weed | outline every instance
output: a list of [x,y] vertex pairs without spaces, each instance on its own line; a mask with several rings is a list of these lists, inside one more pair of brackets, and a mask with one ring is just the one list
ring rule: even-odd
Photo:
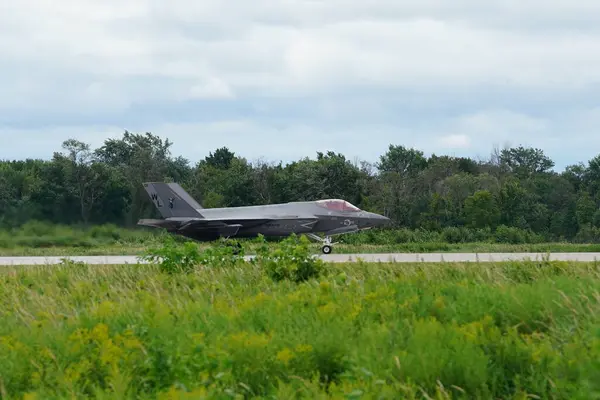
[[195,266],[199,264],[202,258],[198,248],[194,243],[188,242],[181,244],[176,243],[173,239],[167,239],[161,247],[151,248],[139,259],[154,263],[158,263],[162,271],[171,274],[179,272],[187,273],[192,271]]
[[[285,263],[294,263],[291,255],[307,261],[306,244],[295,238],[281,244],[290,254],[276,252],[270,244],[261,251],[262,260],[247,262],[238,253],[234,266],[215,267],[218,252],[232,249],[216,248],[209,259],[204,252],[191,252],[190,273],[165,274],[159,264],[132,266],[98,266],[84,268],[67,263],[58,266],[6,267],[0,271],[0,395],[4,398],[357,398],[598,398],[600,391],[600,340],[600,267],[596,264],[558,262],[435,264],[332,264],[326,274],[309,274],[296,267],[285,268]],[[171,261],[186,259],[185,245],[172,245]]]
[[[587,252],[600,251],[596,232],[590,233],[582,228],[583,233],[570,242],[548,242],[557,239],[550,237],[543,237],[530,231],[512,227],[500,226],[495,230],[460,227],[449,227],[439,230],[411,229],[377,229],[340,236],[336,251],[342,253],[381,252],[570,252]],[[159,247],[170,241],[182,244],[191,241],[181,236],[174,236],[162,230],[155,230],[143,228],[128,229],[109,224],[89,227],[65,226],[31,221],[18,228],[7,230],[0,230],[0,255],[39,255],[43,256],[58,255],[98,255],[121,254],[143,255],[151,248]],[[263,245],[250,239],[240,239],[239,243],[243,245],[246,255],[255,253],[255,247]],[[205,243],[195,243],[200,250],[220,245],[219,241]],[[278,238],[268,238],[264,240],[273,250],[282,240]]]
[[[278,243],[277,247],[273,250],[263,241],[261,246],[258,247],[255,262],[262,266],[266,271],[270,278],[275,281],[288,280],[298,283],[319,277],[324,268],[324,264],[322,260],[314,256],[310,251],[308,239],[303,236],[298,238],[295,234]],[[261,236],[258,240],[259,244],[263,239]]]

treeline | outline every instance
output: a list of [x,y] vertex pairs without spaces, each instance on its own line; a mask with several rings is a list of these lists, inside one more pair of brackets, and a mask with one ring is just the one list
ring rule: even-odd
[[139,218],[155,217],[156,213],[141,185],[145,181],[177,181],[206,207],[225,207],[332,198],[343,198],[364,209],[388,215],[399,227],[437,232],[447,231],[451,227],[492,232],[516,229],[550,240],[596,241],[600,236],[600,155],[586,163],[571,165],[561,172],[553,172],[554,162],[539,149],[518,147],[496,151],[486,160],[434,155],[426,158],[421,150],[391,144],[376,163],[354,162],[335,152],[317,153],[316,159],[306,158],[286,164],[246,160],[224,147],[215,150],[195,165],[188,160],[171,154],[172,142],[150,133],[140,134],[125,132],[120,139],[107,139],[97,150],[75,139],[68,139],[50,160],[0,160],[0,226],[12,229],[32,220],[61,224],[79,224],[90,225],[111,223],[126,227],[134,225]]

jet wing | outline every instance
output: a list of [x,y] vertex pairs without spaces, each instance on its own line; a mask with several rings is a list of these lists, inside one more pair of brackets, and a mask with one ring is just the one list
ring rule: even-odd
[[[259,218],[225,218],[221,219],[199,218],[192,217],[188,218],[176,217],[162,220],[152,219],[143,219],[138,222],[138,225],[142,225],[167,229],[171,232],[187,235],[205,234],[209,235],[216,234],[229,237],[235,236],[241,228],[253,228],[273,221],[277,221],[283,219],[291,219],[296,220],[303,224],[306,228],[310,228],[318,219],[313,216],[307,216],[291,215],[286,216]],[[353,229],[353,227],[344,227],[344,231]]]
[[162,219],[140,219],[136,225],[145,226],[156,228],[163,228],[168,230],[172,230],[177,228],[182,223],[179,221],[170,220]]
[[270,219],[264,219],[259,219],[192,219],[181,221],[178,229],[182,230],[187,229],[196,229],[209,228],[231,226],[247,227],[251,227],[261,225],[272,220]]
[[272,220],[270,219],[234,219],[230,220],[222,219],[190,218],[174,218],[165,220],[157,219],[142,219],[138,221],[138,225],[148,226],[162,228],[180,233],[197,231],[198,232],[214,232],[226,236],[232,236],[236,235],[240,228],[244,227],[259,226]]

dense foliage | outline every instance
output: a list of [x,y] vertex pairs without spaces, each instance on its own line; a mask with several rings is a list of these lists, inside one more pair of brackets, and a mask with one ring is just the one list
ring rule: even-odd
[[106,140],[100,148],[92,149],[87,144],[71,139],[64,142],[62,152],[56,152],[51,160],[0,161],[0,227],[11,228],[32,220],[65,224],[98,224],[111,223],[121,226],[132,226],[140,218],[157,215],[141,186],[142,181],[170,180],[178,182],[207,207],[252,205],[333,197],[345,199],[364,209],[386,214],[399,226],[441,233],[444,228],[467,228],[472,232],[496,232],[499,228],[502,235],[514,234],[514,229],[547,240],[573,240],[595,242],[600,238],[600,155],[585,164],[571,165],[561,172],[553,171],[554,162],[540,150],[520,147],[503,149],[485,161],[434,155],[426,158],[421,151],[392,144],[376,163],[353,163],[343,155],[330,152],[317,154],[316,159],[305,158],[285,165],[248,161],[225,148],[219,148],[193,166],[187,159],[170,155],[171,142],[150,133],[140,134],[125,132],[122,138]]
[[[183,237],[171,235],[162,230],[121,228],[114,225],[69,226],[31,221],[15,228],[0,230],[0,256],[54,256],[77,255],[142,255],[155,248],[159,250],[158,255],[172,254],[173,266],[177,269],[182,267],[174,264],[207,256],[213,259],[218,257],[220,250],[216,250],[221,241],[203,243],[191,242]],[[437,231],[402,228],[386,230],[370,230],[340,237],[335,249],[335,253],[384,253],[407,252],[411,253],[440,252],[600,252],[600,242],[591,243],[579,236],[576,243],[570,242],[547,242],[542,235],[512,227],[498,227],[494,232],[490,229],[473,229],[466,227],[447,227]],[[266,247],[270,251],[278,246],[282,239],[268,237],[265,244],[253,239],[238,239],[239,243],[243,243],[246,254],[258,254]],[[169,243],[180,243],[189,242],[184,252],[169,253]],[[319,252],[319,243],[313,242],[309,249],[311,253]],[[215,253],[205,252],[213,248]]]
[[[158,264],[163,272],[171,274],[184,272],[189,273],[195,270],[196,265],[203,265],[213,267],[232,267],[246,265],[248,261],[245,257],[247,247],[236,241],[224,241],[218,246],[211,246],[201,251],[191,241],[180,244],[170,237],[162,246],[149,249],[139,258],[144,261]],[[284,239],[271,248],[261,234],[254,242],[258,245],[257,252],[249,261],[253,264],[259,264],[274,281],[289,280],[297,283],[306,281],[318,277],[324,267],[324,262],[311,254],[308,239],[304,236],[292,235]]]
[[[309,279],[276,276],[283,267],[296,271],[289,258],[269,259],[280,265],[275,269],[263,262],[204,263],[176,273],[163,265],[97,266],[70,263],[60,266],[0,270],[0,395],[3,399],[104,398],[170,399],[175,398],[415,398],[503,398],[592,399],[600,396],[600,267],[596,264],[543,262],[488,264],[330,264]],[[186,248],[168,247],[166,255]],[[297,246],[291,239],[281,249]]]

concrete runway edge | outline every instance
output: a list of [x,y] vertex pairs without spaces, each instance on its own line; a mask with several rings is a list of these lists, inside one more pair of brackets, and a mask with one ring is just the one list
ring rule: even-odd
[[[392,262],[405,263],[426,262],[430,263],[449,262],[490,262],[538,260],[585,262],[593,262],[600,259],[600,252],[589,253],[570,252],[572,253],[380,253],[358,254],[339,254],[317,255],[326,262],[357,262],[361,260],[365,262]],[[23,257],[0,257],[0,266],[57,265],[64,259],[98,265],[118,265],[143,263],[135,256],[27,256]]]

